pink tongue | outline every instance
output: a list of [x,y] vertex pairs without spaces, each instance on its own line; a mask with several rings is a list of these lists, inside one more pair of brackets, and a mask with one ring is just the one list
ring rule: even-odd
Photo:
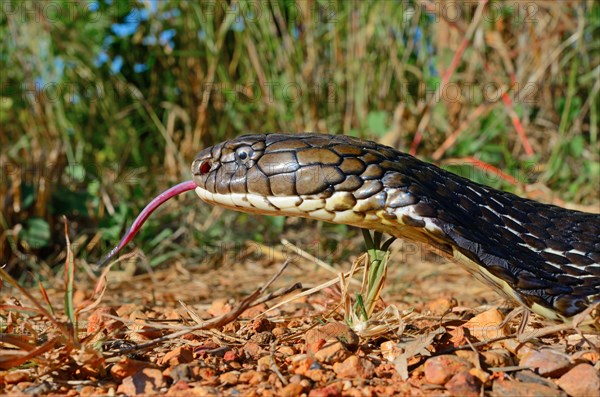
[[197,186],[195,182],[191,180],[183,182],[168,189],[156,197],[142,210],[129,229],[122,238],[117,246],[114,248],[98,262],[97,266],[102,266],[123,248],[137,233],[143,224],[152,213],[162,204],[173,197],[187,191],[194,190]]

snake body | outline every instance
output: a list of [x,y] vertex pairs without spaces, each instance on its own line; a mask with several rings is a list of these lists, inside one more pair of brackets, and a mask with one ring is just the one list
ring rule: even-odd
[[347,136],[312,134],[269,134],[242,136],[202,150],[193,161],[192,172],[198,196],[206,202],[249,213],[296,216],[365,228],[432,245],[444,255],[452,258],[499,292],[547,318],[565,321],[600,300],[600,216],[544,204],[491,188],[471,181],[384,145]]

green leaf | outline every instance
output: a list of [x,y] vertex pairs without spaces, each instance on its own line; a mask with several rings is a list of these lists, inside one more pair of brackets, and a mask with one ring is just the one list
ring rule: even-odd
[[29,246],[33,249],[37,249],[42,248],[48,245],[50,241],[50,228],[48,224],[44,219],[38,218],[30,218],[26,223],[26,227],[20,231],[19,236],[22,240],[26,241]]
[[71,164],[65,168],[65,172],[70,181],[75,182],[83,182],[85,178],[86,174],[86,171],[84,167],[80,164]]
[[380,136],[384,135],[388,131],[387,120],[388,115],[387,112],[381,111],[373,111],[368,114],[367,119],[367,127],[369,131],[376,134]]
[[173,234],[173,232],[170,228],[166,228],[161,231],[150,241],[149,245],[154,248],[156,246],[171,235]]
[[570,150],[571,154],[575,157],[579,157],[582,155],[585,145],[585,140],[583,136],[579,135],[577,135],[572,138],[570,142]]
[[108,241],[113,241],[119,239],[126,221],[129,211],[127,206],[125,203],[121,203],[116,209],[115,213],[111,216],[105,217],[102,221],[99,229],[102,231],[102,238]]

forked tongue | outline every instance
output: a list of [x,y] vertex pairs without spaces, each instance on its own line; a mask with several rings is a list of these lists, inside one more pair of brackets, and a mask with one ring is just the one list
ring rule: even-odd
[[176,185],[163,192],[152,200],[140,213],[126,233],[121,239],[118,245],[103,257],[97,264],[98,267],[102,266],[121,250],[137,233],[141,227],[151,214],[161,205],[173,197],[187,191],[194,190],[197,186],[195,182],[191,180]]

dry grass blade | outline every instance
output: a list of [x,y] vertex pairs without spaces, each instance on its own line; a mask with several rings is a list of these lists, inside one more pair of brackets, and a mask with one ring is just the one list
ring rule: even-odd
[[39,312],[58,329],[61,333],[63,335],[72,343],[74,342],[72,338],[73,336],[69,330],[67,326],[59,321],[40,304],[36,298],[31,295],[29,291],[24,288],[11,277],[5,270],[0,267],[0,277],[5,280],[31,301]]
[[398,347],[404,351],[393,361],[397,371],[403,380],[407,380],[409,376],[408,369],[408,361],[413,357],[417,355],[421,355],[426,357],[431,355],[431,352],[427,349],[432,343],[437,336],[446,333],[446,331],[442,326],[424,336],[419,337],[410,341],[398,344]]
[[43,298],[50,312],[54,317],[55,313],[55,312],[47,293],[47,292],[41,281],[38,281],[38,287]]
[[[259,296],[263,294],[266,290],[282,273],[291,262],[287,260],[270,280],[269,280],[258,289],[238,303],[231,311],[213,319],[202,322],[195,326],[185,328],[180,331],[156,339],[149,342],[119,350],[113,355],[120,355],[129,352],[143,350],[157,345],[166,341],[178,338],[197,330],[204,330],[221,327],[235,320],[256,301]],[[106,317],[118,319],[118,318],[108,315]],[[194,318],[200,318],[196,314]]]
[[[291,249],[296,254],[302,258],[314,263],[333,274],[337,275],[340,272],[337,269],[325,262],[296,246],[287,240],[282,238],[281,242],[284,247]],[[350,279],[350,283],[359,284],[358,280]]]
[[[311,295],[324,289],[332,286],[341,281],[339,278],[336,278],[323,283],[317,286],[297,294],[281,302],[267,310],[264,314],[266,314],[278,308],[287,304],[303,297]],[[340,273],[340,277],[346,278],[351,277],[352,271],[344,273]]]
[[107,279],[107,275],[113,265],[121,261],[126,260],[138,254],[136,252],[132,252],[121,256],[117,259],[106,266],[99,277],[94,289],[93,293],[91,298],[86,300],[80,304],[76,311],[77,314],[88,312],[94,309],[99,306],[105,293],[108,286]]
[[11,354],[7,352],[0,357],[0,368],[5,370],[10,369],[23,364],[53,349],[58,342],[56,338],[48,341],[36,348],[25,353],[15,353]]
[[[9,344],[17,347],[21,349],[26,351],[30,351],[36,349],[36,346],[29,343],[31,339],[29,336],[17,334],[0,333],[0,342],[5,344]],[[13,353],[15,351],[10,351]]]

